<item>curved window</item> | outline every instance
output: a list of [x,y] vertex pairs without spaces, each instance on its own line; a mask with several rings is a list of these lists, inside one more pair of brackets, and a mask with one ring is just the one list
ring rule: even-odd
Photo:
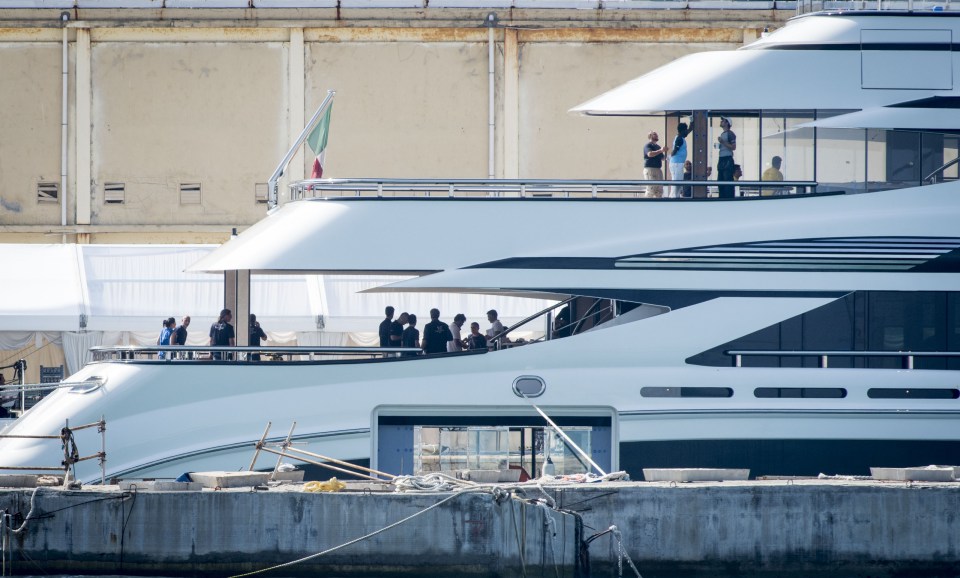
[[732,388],[718,387],[643,387],[640,392],[642,397],[683,397],[706,398],[729,398],[733,396],[733,392]]
[[754,393],[755,397],[760,398],[827,398],[832,399],[845,398],[847,394],[846,390],[842,388],[755,388]]
[[909,389],[897,388],[872,388],[868,390],[868,397],[874,399],[956,399],[960,398],[960,390],[948,388],[913,388]]
[[515,379],[512,386],[515,394],[520,397],[538,397],[544,393],[546,385],[543,379],[538,376],[520,376]]

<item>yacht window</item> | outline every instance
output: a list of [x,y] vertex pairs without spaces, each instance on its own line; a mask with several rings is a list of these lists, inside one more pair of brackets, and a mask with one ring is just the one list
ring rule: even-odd
[[872,388],[868,390],[868,397],[874,399],[956,399],[960,398],[960,390],[947,388],[913,388],[909,389],[891,388]]
[[545,390],[545,383],[542,378],[535,376],[520,376],[513,381],[513,390],[516,395],[520,397],[537,397],[543,394]]
[[827,398],[834,399],[845,398],[847,394],[846,390],[842,388],[755,388],[754,393],[755,397],[760,398]]
[[707,398],[728,398],[733,396],[733,391],[731,388],[717,387],[643,387],[641,390],[641,397],[684,397]]

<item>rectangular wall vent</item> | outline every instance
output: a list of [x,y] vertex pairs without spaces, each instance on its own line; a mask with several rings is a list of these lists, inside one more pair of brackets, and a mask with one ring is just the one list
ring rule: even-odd
[[180,205],[196,205],[201,204],[201,183],[180,183]]
[[108,183],[104,183],[104,204],[123,204],[125,201],[125,183]]
[[59,183],[51,182],[37,182],[37,199],[38,203],[57,203],[59,200]]
[[259,204],[263,204],[267,203],[268,199],[268,183],[255,183],[255,202]]

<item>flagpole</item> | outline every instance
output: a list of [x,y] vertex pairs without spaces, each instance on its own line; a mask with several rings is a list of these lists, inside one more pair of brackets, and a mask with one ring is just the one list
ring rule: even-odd
[[291,160],[317,123],[332,103],[336,91],[331,89],[327,93],[325,98],[317,110],[298,137],[295,143],[289,150],[281,161],[268,181],[268,210],[275,208],[278,204],[278,181],[283,175]]

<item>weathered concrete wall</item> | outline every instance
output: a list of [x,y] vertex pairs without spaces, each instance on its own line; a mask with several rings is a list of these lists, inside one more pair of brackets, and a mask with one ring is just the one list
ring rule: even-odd
[[[484,178],[488,176],[488,30],[481,25],[490,10],[470,9],[72,10],[67,27],[69,44],[68,159],[66,191],[67,227],[61,227],[60,203],[37,202],[37,182],[60,180],[61,26],[59,10],[0,9],[0,75],[8,80],[0,88],[0,242],[58,242],[62,239],[80,242],[221,242],[233,227],[245,228],[263,217],[266,206],[256,201],[257,185],[265,180],[329,88],[337,89],[325,177]],[[570,107],[680,56],[696,51],[735,48],[756,37],[758,30],[781,23],[790,11],[746,10],[553,10],[496,10],[494,176],[512,178],[638,178],[641,146],[653,120],[585,118],[567,114]],[[104,184],[123,183],[126,188],[123,204],[104,203]],[[201,203],[181,203],[180,183],[200,183]],[[309,174],[311,155],[298,155],[288,177]]]
[[[450,494],[311,494],[298,491],[151,492],[127,493],[91,490],[67,492],[41,488],[36,501],[38,519],[28,521],[25,531],[14,537],[14,569],[20,572],[123,574],[127,573],[211,575],[225,575],[261,569],[323,551],[380,529],[432,506]],[[554,576],[554,559],[561,576],[574,576],[578,538],[575,516],[561,514],[509,499],[498,504],[490,494],[463,494],[411,521],[372,538],[281,571],[284,576],[350,575],[411,576],[522,576],[521,555],[528,573]],[[0,492],[0,508],[25,515],[29,509],[30,490]],[[549,535],[545,515],[555,520],[556,537]],[[37,565],[25,561],[25,554]]]
[[[811,480],[798,482],[692,483],[671,486],[665,483],[608,484],[571,489],[548,488],[560,507],[583,514],[587,537],[614,524],[623,532],[627,551],[645,577],[666,576],[874,576],[960,576],[960,483],[915,485],[871,482],[823,482]],[[590,546],[591,567],[596,575],[615,571],[616,555],[611,539],[602,536]]]

